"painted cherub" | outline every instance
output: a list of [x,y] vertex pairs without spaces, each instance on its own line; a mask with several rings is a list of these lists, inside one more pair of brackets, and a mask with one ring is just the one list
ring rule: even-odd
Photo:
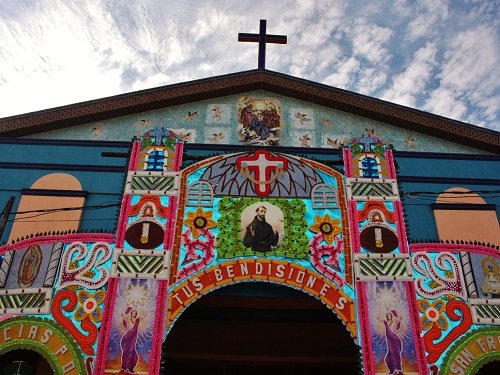
[[222,115],[224,111],[223,110],[220,106],[216,105],[212,108],[212,112],[214,113],[214,119],[218,121],[220,121],[222,119]]
[[310,144],[311,138],[310,138],[308,133],[304,133],[299,139],[301,143],[301,147],[310,147]]
[[193,112],[189,112],[188,110],[188,112],[183,118],[184,121],[188,121],[193,120],[198,118],[198,113],[197,111]]
[[302,124],[300,125],[304,125],[305,122],[310,122],[311,120],[306,113],[297,112],[296,111],[295,116],[299,121]]

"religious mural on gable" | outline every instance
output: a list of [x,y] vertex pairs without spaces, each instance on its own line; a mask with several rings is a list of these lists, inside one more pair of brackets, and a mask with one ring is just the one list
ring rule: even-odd
[[282,115],[280,102],[275,98],[267,98],[261,99],[247,96],[238,98],[237,107],[237,113],[239,113],[239,125],[238,129],[240,136],[240,141],[251,144],[266,146],[276,146],[280,144],[280,139],[282,127]]
[[227,144],[231,143],[232,130],[228,128],[212,127],[208,128],[208,126],[205,130],[205,138],[204,143],[211,144]]
[[316,147],[316,134],[315,127],[316,127],[313,110],[309,108],[295,108],[289,108],[289,117],[290,133],[291,139],[295,140],[296,144],[293,146],[302,147]]
[[188,128],[180,127],[182,128],[177,128],[175,132],[178,138],[185,142],[194,143],[197,137],[197,130],[193,128]]
[[321,147],[326,148],[331,148],[340,149],[349,143],[352,138],[352,135],[346,132],[348,131],[339,129],[339,126],[329,117],[320,117],[319,124],[318,128],[314,130],[321,135]]
[[206,111],[206,124],[230,124],[231,120],[231,112],[232,114],[231,107],[227,104],[208,104]]
[[345,145],[349,143],[349,139],[348,135],[344,134],[337,135],[327,134],[323,133],[321,137],[321,146],[325,148],[331,148],[340,149]]
[[197,119],[198,119],[199,115],[198,111],[192,111],[194,112],[188,111],[182,116],[182,120],[185,121],[191,121]]
[[[132,134],[139,138],[147,129],[168,124],[179,138],[190,143],[218,144],[234,144],[251,141],[258,145],[275,145],[297,147],[319,147],[340,149],[361,133],[368,132],[378,136],[387,144],[394,145],[394,149],[400,151],[454,152],[463,153],[477,153],[481,151],[414,131],[407,131],[395,126],[340,111],[284,96],[260,91],[251,91],[243,94],[225,96],[215,100],[195,102],[102,121],[75,126],[33,135],[36,138],[77,139],[91,139],[119,141],[129,141]],[[263,122],[268,129],[278,128],[260,140],[260,129],[264,129]],[[247,120],[242,121],[242,109],[252,104],[244,116]],[[249,123],[254,119],[253,129],[249,126],[244,127],[242,122]],[[268,117],[276,118],[274,126]],[[258,114],[263,117],[259,124]],[[264,114],[265,109],[271,109]]]

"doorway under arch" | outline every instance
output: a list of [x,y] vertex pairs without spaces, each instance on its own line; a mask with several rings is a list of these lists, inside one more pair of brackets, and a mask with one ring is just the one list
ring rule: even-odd
[[0,355],[0,375],[53,375],[54,373],[49,363],[42,355],[35,351],[32,350],[18,349]]
[[500,373],[500,360],[494,360],[496,361],[489,362],[483,365],[476,373],[476,375],[496,375]]
[[288,287],[274,284],[255,282],[249,282],[228,286],[217,290],[203,297],[187,308],[172,327],[163,345],[160,374],[174,375],[187,373],[208,375],[213,374],[237,375],[252,374],[294,374],[337,373],[334,371],[351,374],[360,373],[360,364],[359,349],[340,319],[321,302],[302,292]]

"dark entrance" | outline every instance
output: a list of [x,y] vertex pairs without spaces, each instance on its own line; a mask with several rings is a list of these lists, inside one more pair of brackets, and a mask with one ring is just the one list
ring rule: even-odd
[[54,373],[46,359],[37,352],[30,350],[13,350],[0,356],[0,375],[53,375]]
[[339,373],[352,374],[360,373],[359,349],[337,316],[318,300],[299,291],[287,287],[266,283],[244,283],[223,288],[213,292],[197,301],[185,311],[174,325],[163,345],[162,362],[160,374],[174,375],[179,374],[221,374],[230,375],[261,374],[286,375]]
[[500,361],[492,361],[482,366],[476,374],[479,375],[496,375],[500,374]]

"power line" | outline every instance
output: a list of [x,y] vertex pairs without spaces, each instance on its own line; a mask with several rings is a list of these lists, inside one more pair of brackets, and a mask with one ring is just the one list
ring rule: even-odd
[[10,214],[21,215],[32,213],[37,213],[39,214],[13,219],[8,222],[20,221],[20,220],[32,218],[59,212],[72,211],[80,210],[83,211],[87,211],[121,206],[121,203],[108,203],[110,204],[105,204],[89,206],[66,207],[51,209],[46,209],[32,210],[13,212]]
[[440,192],[430,191],[407,191],[403,193],[406,195],[438,195],[442,194],[459,195],[465,196],[469,195],[474,196],[477,194],[496,194],[500,193],[500,190],[469,190],[467,191],[444,191]]
[[[94,191],[96,192],[88,191],[87,192],[88,194],[101,195],[120,196],[124,195],[121,193],[104,192]],[[22,192],[27,189],[8,189],[0,188],[0,191],[7,192]]]
[[20,222],[24,223],[33,222],[39,223],[52,222],[74,222],[95,221],[118,221],[118,219],[116,218],[90,218],[88,219],[66,219],[56,220],[58,219],[50,220],[28,220],[20,219],[10,220],[7,222],[16,222],[16,223]]

